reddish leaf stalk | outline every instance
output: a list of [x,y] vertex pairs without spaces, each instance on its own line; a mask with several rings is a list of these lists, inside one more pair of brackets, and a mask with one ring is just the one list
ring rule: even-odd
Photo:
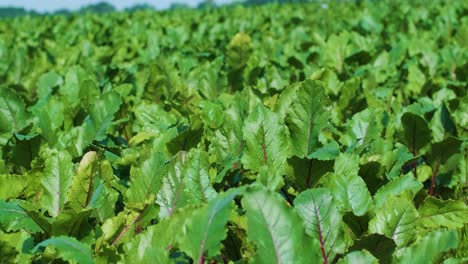
[[220,255],[222,256],[223,264],[228,264],[228,262],[227,258],[224,254]]
[[173,202],[169,211],[169,218],[174,213],[175,207],[176,207],[178,198],[180,194],[180,192],[182,188],[182,182],[181,182],[178,187],[174,198]]
[[[242,150],[244,146],[244,142],[242,142],[238,149],[238,156],[239,158],[242,152]],[[239,167],[238,166],[239,161],[236,161],[233,165],[233,170],[235,170]]]
[[133,220],[130,224],[131,225],[126,226],[119,235],[114,241],[111,245],[112,246],[113,246],[127,233],[130,229],[138,220],[142,215],[142,213],[139,213]]
[[441,161],[440,158],[437,162],[436,166],[433,172],[431,179],[431,183],[429,191],[429,195],[432,196],[433,196],[435,188],[435,179],[437,175],[441,164]]
[[203,264],[205,259],[204,255],[202,254],[199,259],[198,262],[198,264]]
[[320,222],[319,212],[315,204],[314,203],[314,208],[317,220],[317,226],[319,238],[320,245],[322,257],[323,257],[323,262],[324,264],[328,264],[327,254],[326,253],[324,245],[324,241],[323,240],[321,227]]
[[143,222],[140,222],[137,227],[135,232],[138,234],[141,233],[142,229]]

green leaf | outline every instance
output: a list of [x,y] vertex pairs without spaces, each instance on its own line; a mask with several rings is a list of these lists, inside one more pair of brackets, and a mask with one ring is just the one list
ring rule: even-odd
[[36,245],[32,251],[32,253],[37,253],[44,250],[45,247],[51,246],[56,249],[56,256],[66,261],[71,261],[76,262],[82,264],[90,264],[95,263],[93,259],[91,250],[89,246],[71,237],[65,237],[61,237],[51,238],[40,243]]
[[251,51],[251,38],[247,33],[239,32],[232,38],[230,42],[227,46],[226,57],[226,61],[228,65],[236,69],[243,67],[247,62],[249,58]]
[[446,131],[452,135],[456,136],[457,134],[456,124],[455,124],[447,107],[445,103],[442,104],[441,113],[441,117],[440,115],[442,125],[445,131]]
[[117,190],[107,186],[104,181],[99,178],[94,182],[95,187],[89,202],[87,208],[95,209],[95,213],[100,221],[104,221],[106,219],[115,215],[115,205],[119,198],[119,194]]
[[91,140],[102,141],[106,136],[106,130],[111,124],[115,114],[119,109],[122,102],[120,96],[117,92],[112,91],[102,94],[94,103],[90,108],[89,112],[90,122],[86,123],[91,127],[93,132]]
[[40,227],[19,205],[16,201],[7,202],[3,200],[0,200],[0,224],[2,228],[7,231],[15,231],[23,229],[27,230],[33,233],[36,233],[42,231]]
[[307,190],[299,194],[294,201],[294,204],[300,216],[304,219],[307,233],[315,239],[319,241],[324,250],[322,256],[323,261],[332,262],[337,254],[344,253],[347,247],[347,242],[345,239],[342,219],[343,215],[338,210],[338,208],[329,190],[321,188]]
[[217,195],[211,184],[211,179],[209,173],[209,158],[208,153],[195,149],[193,149],[188,152],[181,152],[175,157],[173,162],[167,165],[168,167],[166,174],[163,179],[162,186],[160,192],[158,193],[156,203],[161,206],[160,217],[166,217],[172,215],[175,210],[189,204],[195,205],[207,203]]
[[223,124],[224,120],[224,114],[223,109],[221,105],[214,102],[204,100],[206,101],[200,101],[199,106],[202,112],[201,113],[201,118],[204,124],[214,129],[218,128]]
[[58,92],[62,97],[66,104],[68,108],[72,109],[78,106],[80,102],[80,92],[82,86],[85,90],[87,85],[83,85],[85,80],[89,80],[87,78],[89,73],[84,70],[81,66],[77,65],[73,65],[65,69],[66,73],[64,77],[64,84],[59,87]]
[[312,152],[307,158],[311,159],[324,160],[331,160],[336,159],[339,155],[340,151],[338,143],[336,141],[332,141]]
[[359,157],[356,155],[343,153],[338,156],[336,160],[335,159],[334,170],[335,174],[344,176],[344,177],[348,178],[353,177],[353,176],[358,174],[359,170]]
[[18,196],[26,189],[28,185],[28,181],[27,178],[22,175],[10,175],[6,174],[2,175],[0,173],[0,199],[5,199],[13,198]]
[[11,233],[5,233],[0,230],[0,263],[32,263],[31,255],[26,253],[33,245],[33,239],[31,236],[31,234],[26,231],[22,231]]
[[186,166],[184,172],[185,176],[184,181],[186,182],[185,189],[191,201],[196,204],[205,203],[216,197],[217,193],[211,185],[211,181],[209,173],[210,164],[209,161],[209,156],[207,152],[202,151],[194,149],[188,153],[187,157]]
[[419,216],[418,224],[428,228],[437,228],[441,227],[454,228],[461,228],[468,223],[468,208],[466,204],[462,201],[455,200],[451,200],[443,201],[433,197],[427,197],[419,208],[418,210]]
[[391,197],[379,208],[375,211],[375,215],[369,222],[369,233],[381,234],[393,239],[398,247],[403,247],[413,241],[417,233],[416,226],[416,221],[418,217],[418,213],[413,204],[409,201],[405,199],[397,197]]
[[400,175],[402,166],[409,160],[414,156],[409,152],[408,148],[402,146],[393,150],[392,152],[387,153],[387,162],[386,160],[387,174],[386,172],[387,179],[392,180],[396,178]]
[[431,132],[426,121],[421,117],[412,113],[406,112],[401,118],[403,129],[403,134],[400,140],[414,153],[416,153],[431,141]]
[[459,152],[460,152],[460,147],[462,143],[460,139],[452,137],[447,137],[447,138],[440,142],[433,143],[432,145],[430,154],[428,156],[428,160],[435,163],[438,162],[444,163],[453,155]]
[[153,133],[166,131],[169,127],[177,123],[177,117],[172,113],[166,112],[162,106],[153,103],[151,104],[145,101],[143,101],[134,107],[135,122],[133,126],[136,131],[141,131],[141,133]]
[[72,183],[73,171],[73,164],[70,155],[64,151],[51,150],[46,154],[48,155],[45,164],[44,176],[41,181],[44,189],[44,194],[42,197],[41,203],[42,207],[48,211],[51,216],[57,217],[63,209],[65,204],[68,200],[67,196],[67,192]]
[[54,147],[56,145],[58,138],[58,133],[64,122],[64,103],[59,99],[55,97],[51,97],[46,103],[42,105],[36,104],[32,109],[33,112],[38,119],[38,125],[41,131],[41,135],[48,141],[50,147]]
[[349,147],[350,151],[351,150],[357,149],[353,152],[360,153],[366,148],[370,145],[371,141],[379,137],[380,135],[380,127],[378,126],[378,122],[380,118],[379,113],[372,108],[368,108],[358,113],[354,114],[352,118],[346,122],[347,127],[346,134],[342,135],[340,141]]
[[413,95],[417,95],[421,93],[422,88],[426,81],[425,74],[419,69],[418,64],[414,63],[409,66],[408,72],[408,82],[406,86],[405,87],[406,92],[407,92]]
[[47,217],[44,216],[42,212],[39,212],[39,208],[34,204],[21,200],[15,200],[15,201],[23,210],[37,225],[41,227],[42,231],[43,231],[48,235],[50,236],[52,232],[52,224],[54,220],[54,219]]
[[10,162],[17,164],[27,169],[31,169],[31,162],[37,157],[41,143],[41,138],[35,135],[26,135],[15,134],[14,139],[15,143],[11,150],[11,157]]
[[[84,210],[79,212],[75,212],[70,210],[62,213],[56,218],[52,224],[52,228],[51,235],[55,237],[56,236],[65,236],[76,237],[80,238],[85,236],[91,229],[87,221],[91,213],[91,210]],[[81,229],[86,226],[90,229]]]
[[1,87],[0,90],[0,146],[3,146],[13,134],[13,133],[18,132],[27,126],[30,121],[29,119],[29,115],[26,111],[24,102],[18,93],[8,88]]
[[294,156],[288,160],[289,167],[287,173],[287,177],[294,178],[294,188],[298,190],[298,191],[302,191],[314,186],[328,173],[333,171],[334,160],[328,161],[324,161],[313,159],[300,159]]
[[301,158],[310,155],[317,147],[319,133],[327,125],[330,118],[328,111],[330,104],[330,102],[320,81],[306,80],[300,84],[296,92],[295,101],[294,99],[288,109],[286,119],[285,121],[290,131],[291,139],[294,143],[292,146],[292,154]]
[[162,185],[160,190],[157,195],[156,203],[160,206],[160,212],[159,214],[160,218],[170,217],[174,213],[177,208],[181,208],[188,204],[188,198],[186,193],[184,190],[184,185],[185,183],[183,179],[185,177],[184,172],[184,165],[185,167],[187,152],[181,152],[173,158],[172,162],[166,165],[166,171],[162,180]]
[[380,262],[370,253],[366,250],[361,250],[363,251],[354,251],[347,254],[341,259],[336,263],[338,264],[345,264],[366,263],[369,263],[376,264]]
[[[99,244],[106,240],[109,244],[113,245],[117,243],[124,243],[135,235],[136,228],[135,224],[141,219],[145,211],[141,212],[132,211],[127,209],[124,209],[114,217],[106,219],[101,226],[102,230],[102,234],[97,243]],[[150,211],[150,207],[147,207],[146,211]]]
[[83,156],[76,173],[72,180],[72,183],[68,192],[68,198],[70,206],[76,213],[87,207],[95,187],[95,182],[98,174],[100,170],[98,162],[98,157],[96,152],[90,151]]
[[309,263],[313,259],[320,259],[321,257],[319,242],[308,237],[305,232],[303,220],[299,216],[291,207],[287,206],[285,201],[279,195],[267,190],[263,187],[256,186],[247,190],[242,201],[242,203],[247,212],[248,227],[247,232],[249,240],[253,241],[257,248],[256,254],[252,260],[252,263]]
[[221,241],[226,238],[226,225],[234,208],[235,208],[232,200],[243,192],[244,188],[239,189],[232,189],[225,193],[221,194],[209,202],[208,205],[195,211],[191,217],[187,219],[186,226],[185,239],[182,240],[179,247],[190,256],[196,263],[203,263],[204,256],[209,258],[218,255],[221,245]]
[[178,127],[177,128],[177,134],[173,136],[168,133],[164,134],[172,136],[167,142],[169,143],[166,144],[168,151],[172,154],[176,154],[180,151],[186,151],[197,147],[202,140],[203,131],[203,124],[199,116],[193,115],[190,120],[190,124],[184,124]]
[[289,147],[284,125],[282,123],[278,115],[262,105],[260,105],[251,112],[245,121],[243,129],[244,139],[246,143],[246,147],[243,153],[242,162],[247,169],[257,172],[265,165],[272,169],[275,168],[280,171],[284,168],[284,164],[289,155]]
[[173,247],[177,247],[179,240],[183,238],[183,234],[182,233],[185,222],[192,217],[193,210],[182,210],[175,213],[169,218],[165,218],[160,222],[158,224],[150,226],[145,231],[131,239],[131,240],[123,245],[126,253],[126,258],[127,262],[146,263],[150,262],[163,263],[171,263],[169,260],[169,255],[170,251]]
[[372,208],[372,199],[369,191],[363,179],[357,175],[359,168],[358,156],[347,154],[341,154],[335,161],[334,169],[335,173],[331,173],[325,176],[322,180],[325,186],[329,188],[336,201],[338,207],[343,212],[352,211],[357,216],[362,216]]
[[167,159],[163,153],[155,151],[151,151],[148,158],[142,162],[139,166],[132,166],[130,173],[131,177],[131,181],[130,186],[127,190],[127,203],[134,204],[153,203],[160,188],[162,183],[162,176],[165,169],[165,163]]
[[460,258],[448,258],[444,260],[443,264],[463,264],[467,262],[468,261],[468,257],[464,257]]
[[398,261],[398,263],[406,264],[417,263],[440,263],[440,257],[443,253],[448,251],[448,250],[456,248],[458,243],[458,238],[456,230],[437,230],[427,234],[418,240],[410,246],[396,252],[396,258]]
[[412,192],[413,198],[423,187],[422,183],[418,181],[411,175],[405,175],[391,181],[385,185],[378,189],[378,190],[374,196],[374,202],[375,208],[380,208],[387,200],[389,198],[393,196],[397,196],[408,190]]
[[37,93],[39,98],[42,98],[47,96],[51,94],[52,92],[52,88],[62,84],[64,82],[63,81],[62,77],[55,72],[54,71],[50,71],[50,72],[45,73],[39,77],[37,87]]
[[[224,124],[218,129],[214,130],[214,137],[211,143],[217,157],[224,160],[230,158],[236,159],[240,159],[244,145],[243,140],[243,135],[242,131],[245,111],[246,106],[243,104],[242,100],[235,100],[230,107],[225,110],[224,118],[225,120]],[[238,166],[237,161],[235,166]]]

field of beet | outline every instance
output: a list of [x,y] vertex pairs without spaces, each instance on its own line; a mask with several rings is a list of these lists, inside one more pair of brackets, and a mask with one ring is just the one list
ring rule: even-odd
[[113,12],[105,15],[85,13],[67,15],[25,16],[0,20],[0,263],[99,263],[294,264],[429,263],[460,264],[468,262],[468,1],[364,0],[280,4],[158,11]]

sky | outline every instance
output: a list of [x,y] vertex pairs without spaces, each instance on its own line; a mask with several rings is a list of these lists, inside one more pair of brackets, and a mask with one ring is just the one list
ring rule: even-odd
[[[104,1],[102,0],[0,0],[0,7],[4,7],[8,6],[13,7],[22,7],[29,10],[33,10],[41,12],[48,12],[55,11],[61,9],[75,10],[85,5],[101,2]],[[104,0],[105,2],[109,3],[115,6],[116,8],[121,9],[138,4],[144,3],[149,4],[162,9],[167,8],[173,3],[182,3],[187,4],[191,6],[195,6],[205,0]],[[214,2],[221,4],[230,2],[233,0],[217,0]]]

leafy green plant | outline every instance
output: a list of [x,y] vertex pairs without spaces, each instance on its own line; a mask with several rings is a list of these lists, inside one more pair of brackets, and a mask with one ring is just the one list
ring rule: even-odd
[[325,7],[314,3],[274,5],[248,8],[241,6],[201,10],[147,11],[24,18],[0,20],[0,263],[7,263],[221,263],[466,263],[468,211],[466,195],[467,177],[467,37],[466,1],[425,1],[359,1],[355,3],[329,2]]

